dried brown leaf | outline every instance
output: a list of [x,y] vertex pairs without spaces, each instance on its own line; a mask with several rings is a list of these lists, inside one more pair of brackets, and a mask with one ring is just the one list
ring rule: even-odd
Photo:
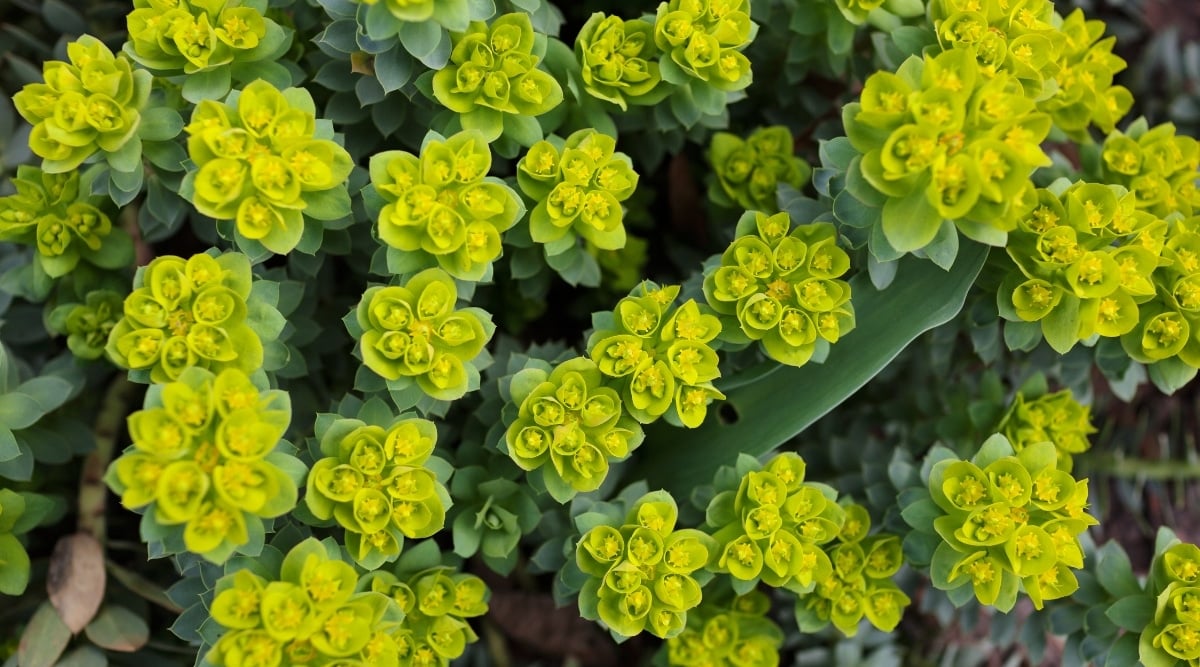
[[51,602],[65,625],[75,634],[83,630],[96,615],[104,596],[106,581],[103,549],[98,541],[89,533],[77,533],[61,538],[57,543],[52,554],[47,577],[47,591]]

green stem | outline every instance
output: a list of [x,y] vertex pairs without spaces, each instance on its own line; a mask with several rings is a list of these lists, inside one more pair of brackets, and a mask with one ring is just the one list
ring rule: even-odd
[[1152,460],[1109,456],[1094,459],[1088,462],[1088,472],[1123,478],[1137,478],[1151,480],[1181,480],[1200,479],[1200,465],[1180,461],[1162,460]]
[[106,391],[93,429],[96,446],[85,460],[81,475],[79,495],[79,531],[92,534],[103,546],[106,535],[106,511],[107,489],[103,478],[113,455],[118,435],[127,414],[127,406],[135,387],[127,379],[124,372],[119,372]]

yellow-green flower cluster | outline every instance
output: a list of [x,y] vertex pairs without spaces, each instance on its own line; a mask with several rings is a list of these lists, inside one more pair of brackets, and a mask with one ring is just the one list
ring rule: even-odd
[[93,203],[100,200],[89,196],[90,180],[81,184],[80,173],[48,173],[33,166],[20,166],[12,183],[17,193],[0,198],[0,241],[11,241],[37,247],[36,261],[49,277],[58,278],[73,271],[81,260],[106,269],[125,268],[133,263],[132,241],[122,229],[113,227],[110,218]]
[[403,151],[389,151],[374,155],[370,162],[371,180],[375,190],[385,202],[378,216],[379,239],[400,254],[425,258],[459,280],[479,281],[491,276],[492,263],[502,254],[500,234],[513,226],[525,213],[518,194],[501,180],[487,177],[493,159],[487,142],[478,131],[463,131],[445,140],[430,137],[422,147],[419,157]]
[[[487,143],[502,136],[511,124],[518,123],[540,137],[541,130],[535,118],[558,106],[563,100],[562,88],[552,75],[536,68],[542,56],[535,53],[536,36],[528,13],[516,12],[502,15],[489,24],[475,20],[464,33],[453,33],[453,47],[449,63],[434,75],[432,82],[433,93],[438,102],[458,114],[464,128],[479,130]],[[521,132],[515,136],[526,137],[530,132]]]
[[[198,104],[187,127],[189,156],[198,168],[190,172],[183,187],[200,213],[218,220],[235,220],[238,243],[254,241],[276,254],[286,254],[296,247],[304,233],[305,215],[318,219],[337,218],[344,214],[339,207],[326,205],[325,199],[346,199],[345,182],[354,165],[347,151],[332,140],[332,127],[317,125],[312,97],[302,88],[279,89],[264,80],[257,80],[240,91],[232,92],[224,103],[206,99]],[[308,205],[319,198],[323,206]]]
[[1181,543],[1177,541],[1154,560],[1149,592],[1156,596],[1156,609],[1153,620],[1141,633],[1139,649],[1142,665],[1185,665],[1189,667],[1200,665],[1200,548],[1191,543]]
[[1010,610],[1021,587],[1039,610],[1045,601],[1067,597],[1079,587],[1072,570],[1083,567],[1083,553],[1078,536],[1097,521],[1087,513],[1088,480],[1077,481],[1057,466],[1058,453],[1052,441],[1032,444],[1016,453],[1005,438],[998,434],[991,437],[972,461],[948,459],[934,464],[928,482],[933,501],[944,514],[933,521],[934,528],[943,541],[933,554],[934,585],[947,591],[971,584],[979,603]]
[[746,88],[752,80],[751,63],[741,51],[749,44],[753,30],[750,0],[670,0],[659,5],[654,24],[654,42],[663,54],[660,65],[681,71],[686,77],[694,79],[720,91],[737,91]]
[[598,248],[610,251],[623,248],[626,241],[622,203],[632,195],[638,183],[638,177],[628,156],[615,151],[616,139],[593,129],[584,129],[573,133],[564,141],[541,141],[533,145],[517,166],[518,181],[523,192],[537,203],[530,216],[530,234],[533,241],[544,245],[548,256],[562,253],[576,246],[578,236]]
[[575,43],[575,54],[580,67],[585,91],[594,97],[616,104],[624,111],[629,104],[639,105],[656,104],[669,92],[669,86],[663,86],[658,61],[659,54],[654,39],[654,26],[643,20],[627,20],[597,12],[592,15],[580,30]]
[[111,465],[106,480],[121,499],[122,505],[133,510],[148,507],[148,521],[169,529],[182,527],[182,544],[186,549],[218,564],[263,531],[263,520],[285,515],[295,507],[298,495],[296,471],[302,476],[305,468],[299,460],[277,448],[292,416],[288,394],[277,390],[262,391],[240,370],[228,369],[216,375],[202,368],[189,368],[175,382],[151,386],[144,408],[127,419],[133,445]]
[[93,154],[100,151],[117,171],[132,171],[128,154],[132,154],[134,166],[141,152],[140,143],[134,139],[140,123],[140,114],[149,96],[152,80],[149,72],[134,70],[125,56],[115,55],[99,40],[89,35],[83,35],[67,46],[69,62],[48,60],[43,65],[44,82],[28,84],[13,96],[13,102],[19,114],[34,127],[28,139],[30,150],[43,159],[42,168],[49,173],[71,172]]
[[679,293],[679,286],[660,287],[645,281],[634,293],[620,300],[609,319],[592,334],[588,342],[589,355],[605,376],[618,379],[625,408],[639,422],[649,423],[667,414],[689,428],[695,428],[704,421],[710,401],[725,398],[711,383],[720,376],[717,354],[710,344],[721,332],[721,323],[717,317],[705,311],[692,299],[679,306],[673,305]]
[[[782,364],[801,366],[808,362],[819,344],[833,344],[855,327],[850,284],[840,279],[850,267],[849,257],[837,244],[837,231],[831,223],[804,224],[792,229],[790,216],[784,212],[769,216],[760,212],[748,212],[739,220],[736,238],[722,255],[720,264],[706,273],[703,288],[707,302],[718,313],[736,322],[743,337],[740,341],[760,341],[763,353]],[[738,343],[731,321],[725,328],[725,339]]]
[[786,452],[778,455],[760,469],[748,469],[742,474],[736,490],[723,490],[710,501],[707,511],[707,521],[721,550],[715,569],[743,582],[762,581],[772,587],[783,587],[801,594],[833,575],[832,563],[821,546],[834,540],[841,534],[847,513],[836,501],[836,491],[824,485],[804,482],[806,464],[798,454]]
[[88,293],[84,303],[66,304],[55,309],[49,317],[50,324],[55,330],[68,335],[67,344],[72,353],[80,359],[94,360],[102,357],[111,332],[122,316],[123,296],[119,293],[108,290],[95,290]]
[[397,649],[397,662],[385,661],[366,664],[377,665],[398,665],[402,667],[444,667],[464,653],[467,645],[477,641],[478,637],[466,620],[487,614],[489,591],[485,583],[474,575],[459,573],[448,567],[435,567],[414,574],[403,580],[388,572],[375,572],[367,580],[369,589],[391,597],[405,613],[404,621],[389,634]]
[[[844,507],[846,517],[836,545],[830,543],[824,548],[832,564],[832,573],[816,583],[816,589],[797,600],[797,617],[812,616],[821,626],[830,622],[848,638],[856,635],[860,621],[865,617],[873,626],[885,632],[894,630],[911,600],[891,579],[904,563],[900,538],[894,535],[878,534],[869,536],[870,518],[865,506],[849,504]],[[804,631],[814,631],[814,627],[804,626]]]
[[771,214],[778,212],[777,189],[779,184],[786,184],[798,189],[803,187],[812,174],[811,167],[801,158],[794,155],[792,134],[786,126],[771,126],[757,129],[745,140],[731,133],[722,132],[714,133],[708,155],[716,179],[710,183],[709,198],[718,203],[732,202],[743,209]]
[[346,531],[344,543],[353,559],[366,569],[373,569],[400,556],[405,538],[416,539],[432,536],[443,528],[450,499],[443,483],[427,465],[437,439],[436,426],[423,418],[396,419],[387,429],[352,419],[338,420],[330,426],[321,439],[320,450],[324,457],[315,462],[307,479],[306,503],[313,515],[322,520],[335,519]]
[[1091,422],[1090,407],[1077,402],[1070,390],[1063,390],[1056,393],[1043,395],[1036,398],[1028,398],[1021,393],[1017,393],[1013,403],[997,428],[1018,452],[1033,444],[1048,441],[1053,443],[1058,451],[1058,467],[1069,472],[1072,468],[1072,456],[1088,450],[1091,445],[1088,436],[1096,431]]
[[483,351],[494,330],[489,314],[477,308],[455,309],[459,294],[454,280],[442,270],[434,268],[417,273],[402,286],[372,287],[365,292],[355,312],[363,362],[366,366],[389,382],[413,381],[426,395],[438,400],[455,400],[466,393],[479,372],[472,363]]
[[289,667],[305,665],[371,665],[381,667],[398,666],[398,646],[392,637],[402,618],[401,611],[389,596],[375,591],[357,591],[361,583],[354,567],[341,560],[338,546],[309,538],[292,549],[284,559],[278,577],[268,579],[245,568],[228,574],[218,580],[210,611],[212,620],[225,630],[204,657],[205,663],[220,667]]
[[126,18],[129,38],[124,51],[138,63],[160,75],[166,76],[207,72],[222,66],[254,62],[278,57],[282,49],[286,49],[289,41],[283,29],[271,19],[264,16],[268,4],[260,0],[133,0],[134,8]]
[[14,534],[14,528],[26,509],[26,502],[22,495],[6,488],[0,488],[0,594],[18,596],[24,593],[30,577],[30,559],[24,546]]
[[1156,297],[1142,306],[1137,326],[1121,337],[1122,346],[1133,360],[1147,364],[1176,358],[1191,368],[1200,368],[1200,216],[1184,219],[1174,215],[1172,221],[1168,223],[1165,244],[1159,237],[1154,239],[1155,244],[1162,243],[1159,265],[1152,276]]
[[519,407],[518,417],[507,429],[505,439],[507,453],[520,468],[527,471],[541,470],[545,486],[558,498],[564,500],[575,493],[597,490],[607,476],[611,462],[623,461],[641,443],[644,435],[640,424],[623,410],[622,401],[617,391],[605,384],[605,378],[595,362],[582,356],[561,362],[549,375],[538,369],[529,369],[519,372],[513,382],[512,399]]
[[593,527],[582,536],[576,548],[576,564],[589,577],[581,593],[581,613],[590,618],[590,611],[583,602],[585,597],[593,602],[597,616],[616,634],[630,638],[645,631],[662,638],[671,638],[681,633],[686,625],[687,613],[701,602],[701,587],[692,574],[708,565],[716,549],[709,536],[695,529],[675,529],[678,513],[674,499],[664,491],[646,494],[634,504],[621,526],[601,525]]
[[752,591],[724,605],[712,603],[707,599],[688,615],[687,626],[681,634],[667,641],[667,661],[673,667],[778,667],[780,659],[779,650],[785,637],[778,625],[767,616],[771,605],[769,597],[760,591]]
[[934,0],[929,7],[929,13],[943,49],[970,49],[983,76],[989,78],[1005,72],[1019,80],[1031,100],[1038,100],[1038,109],[1050,114],[1056,126],[1081,141],[1090,123],[1109,133],[1132,106],[1132,95],[1125,87],[1112,85],[1114,75],[1126,68],[1126,62],[1112,53],[1115,37],[1100,40],[1106,27],[1102,21],[1086,20],[1081,9],[1064,19],[1056,14],[1053,3],[1048,0]]
[[968,236],[983,236],[1008,231],[1017,224],[1013,205],[1032,189],[1029,179],[1035,168],[1051,163],[1040,146],[1052,127],[1049,115],[1038,112],[1016,76],[1002,70],[990,76],[976,60],[974,48],[961,48],[920,60],[913,56],[896,73],[878,72],[867,79],[859,102],[845,106],[843,116],[849,141],[862,155],[861,172],[870,185],[887,197],[882,209],[882,230],[889,244],[899,252],[918,250],[932,242],[945,219],[952,220]]
[[215,257],[199,253],[186,260],[176,256],[159,256],[135,275],[133,292],[124,300],[123,317],[111,331],[106,348],[109,358],[120,367],[135,371],[148,371],[151,382],[165,382],[178,379],[186,368],[198,367],[218,372],[231,367],[249,373],[258,369],[263,363],[263,346],[258,336],[246,323],[247,301],[250,297],[252,276],[248,257],[239,253],[229,253]]
[[1174,124],[1166,123],[1147,130],[1142,125],[1136,129],[1130,128],[1126,133],[1114,132],[1105,139],[1101,155],[1103,174],[1106,182],[1120,184],[1136,193],[1136,207],[1163,218],[1177,212],[1188,217],[1200,212],[1200,190],[1197,185],[1200,166],[1200,142],[1189,136],[1177,135]]

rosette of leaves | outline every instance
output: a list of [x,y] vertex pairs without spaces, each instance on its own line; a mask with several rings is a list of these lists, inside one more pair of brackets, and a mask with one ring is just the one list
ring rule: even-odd
[[542,138],[542,128],[537,119],[563,102],[563,91],[558,81],[548,73],[536,67],[545,55],[546,40],[534,30],[529,15],[521,11],[499,16],[490,25],[480,21],[472,21],[464,32],[455,32],[449,62],[428,80],[432,98],[457,115],[463,129],[479,131],[487,142],[494,142],[502,136],[522,146],[530,146]]
[[579,521],[592,526],[581,536],[575,551],[575,564],[587,578],[579,594],[580,613],[585,619],[602,621],[616,637],[631,637],[646,631],[658,637],[668,639],[683,633],[689,611],[700,604],[703,568],[714,558],[716,548],[711,537],[696,529],[676,529],[678,510],[674,499],[664,490],[643,495],[622,519],[598,512],[581,515]]
[[[278,294],[275,282],[253,278],[248,257],[239,253],[215,255],[200,253],[186,260],[176,256],[160,256],[135,273],[132,292],[125,298],[122,317],[110,332],[105,351],[115,364],[130,371],[130,379],[141,382],[165,382],[177,379],[188,368],[197,367],[216,372],[232,368],[248,374],[264,367],[264,342],[277,339],[286,322],[276,309]],[[267,370],[273,370],[278,359],[273,359]]]
[[860,101],[844,106],[843,119],[849,141],[861,157],[850,162],[846,191],[863,207],[863,224],[871,228],[870,246],[873,256],[887,260],[933,245],[930,250],[957,249],[951,224],[969,238],[994,245],[1003,245],[1008,231],[1014,228],[1033,191],[1029,177],[1037,167],[1051,164],[1040,146],[1053,125],[1049,116],[1036,110],[1034,100],[1027,97],[1017,77],[1002,71],[989,76],[974,58],[975,50],[966,47],[923,58],[911,57],[894,73],[878,71],[866,80]]
[[303,88],[280,89],[265,80],[257,80],[238,91],[231,91],[223,103],[206,98],[195,107],[188,127],[188,155],[194,163],[180,186],[180,193],[202,214],[219,221],[218,230],[244,251],[257,257],[270,253],[286,254],[295,249],[311,254],[320,246],[323,229],[339,229],[351,224],[350,201],[345,182],[354,165],[346,150],[333,141],[333,125],[316,119],[312,96]]
[[290,82],[291,74],[277,61],[291,46],[292,31],[267,16],[268,0],[134,0],[134,8],[127,16],[128,41],[124,44],[124,54],[159,77],[179,78],[183,98],[193,103],[221,98],[228,92],[233,81],[248,83],[260,78],[275,81]]
[[110,465],[105,480],[127,509],[144,512],[142,539],[160,553],[194,552],[212,563],[222,564],[236,552],[255,557],[261,550],[272,520],[293,510],[307,470],[290,444],[282,439],[292,417],[288,393],[267,389],[265,380],[255,381],[238,369],[227,369],[215,374],[198,366],[185,369],[174,382],[152,385],[146,395],[144,408],[129,417],[130,447]]
[[541,244],[548,264],[572,283],[568,268],[579,261],[578,255],[587,253],[586,245],[603,250],[618,250],[624,247],[627,240],[622,203],[634,194],[639,178],[628,155],[615,151],[616,139],[593,129],[583,129],[572,134],[564,140],[555,137],[535,143],[517,165],[518,184],[525,195],[536,204],[530,215],[529,234],[533,242]]
[[1149,128],[1144,118],[1139,118],[1123,132],[1112,132],[1103,143],[1099,161],[1104,182],[1119,184],[1136,193],[1136,207],[1159,217],[1166,218],[1176,211],[1188,218],[1200,209],[1200,190],[1196,184],[1197,171],[1200,167],[1200,143],[1193,137],[1176,134],[1176,128],[1171,122]]
[[445,565],[435,542],[425,541],[404,553],[392,571],[377,571],[365,576],[360,587],[389,596],[405,614],[402,623],[388,633],[396,645],[399,665],[422,665],[447,667],[451,661],[463,655],[468,645],[478,641],[478,636],[469,624],[469,619],[487,614],[490,591],[482,579],[476,576],[460,572],[457,567]]
[[102,198],[90,196],[96,171],[61,173],[50,173],[36,167],[23,165],[18,167],[16,177],[11,181],[16,190],[15,194],[0,198],[0,240],[20,243],[34,247],[33,270],[50,278],[60,278],[74,271],[81,261],[103,270],[123,269],[133,264],[134,256],[132,239],[123,229],[113,226],[111,219],[100,207]]
[[[1144,318],[1142,305],[1154,298],[1156,291],[1152,278],[1159,261],[1165,224],[1152,215],[1136,208],[1137,194],[1115,186],[1080,182],[1069,186],[1065,180],[1036,192],[1034,207],[1019,219],[1017,228],[1010,236],[1007,251],[1017,270],[1011,271],[1000,287],[996,300],[1002,316],[1011,321],[1037,323],[1048,344],[1062,354],[1077,342],[1095,336],[1118,338],[1136,329]],[[1037,329],[1026,327],[1036,337]]]
[[[143,111],[149,98],[153,77],[149,72],[134,69],[123,55],[116,56],[99,40],[89,35],[83,35],[67,45],[68,62],[47,60],[43,66],[43,82],[27,84],[11,98],[18,113],[34,127],[29,137],[29,148],[42,159],[42,169],[48,173],[63,173],[73,171],[94,155],[106,162],[113,171],[128,174],[141,170],[141,140],[138,135]],[[174,111],[164,110],[155,114],[172,115]]]
[[1144,593],[1125,597],[1110,608],[1108,615],[1118,621],[1125,620],[1122,626],[1136,632],[1140,630],[1138,653],[1140,664],[1150,667],[1173,667],[1177,665],[1190,665],[1200,661],[1200,618],[1196,611],[1200,602],[1200,549],[1194,544],[1182,542],[1164,528],[1156,542],[1155,554]]
[[1004,417],[996,428],[997,432],[1003,433],[1013,447],[1018,452],[1035,443],[1047,441],[1054,443],[1058,451],[1058,467],[1070,473],[1073,466],[1073,455],[1087,451],[1091,446],[1088,436],[1097,430],[1091,423],[1090,407],[1079,403],[1070,390],[1066,389],[1055,393],[1031,396],[1018,391]]
[[502,255],[501,235],[525,215],[525,207],[518,194],[500,179],[487,176],[493,159],[487,142],[478,131],[462,131],[446,139],[432,132],[427,135],[418,156],[402,151],[388,151],[372,155],[370,162],[371,188],[366,193],[369,208],[378,222],[377,230],[390,272],[404,273],[435,266],[462,281],[489,281],[493,274],[493,262]]
[[738,222],[735,239],[720,257],[720,263],[706,271],[703,286],[706,302],[723,317],[722,340],[735,345],[759,341],[763,352],[771,359],[792,366],[804,366],[818,350],[824,350],[854,328],[855,318],[849,283],[840,279],[850,267],[849,255],[837,246],[837,232],[832,223],[820,222],[800,225],[792,229],[790,216],[786,211],[772,215],[752,211],[744,214]]
[[577,35],[574,49],[584,89],[590,96],[617,105],[623,112],[630,105],[655,105],[671,93],[671,86],[662,84],[658,60],[659,54],[654,35],[655,26],[641,19],[627,20],[597,12],[592,14]]
[[585,357],[576,357],[557,364],[551,371],[545,363],[533,364],[513,376],[508,390],[512,404],[520,408],[505,432],[502,448],[517,466],[528,472],[540,471],[540,475],[532,476],[560,503],[567,502],[578,493],[597,490],[609,474],[610,463],[625,460],[644,438],[641,426],[630,414],[618,391],[614,389],[594,361]]
[[497,573],[508,575],[518,562],[518,545],[522,536],[533,531],[541,518],[540,510],[526,486],[515,481],[497,476],[495,472],[480,465],[456,469],[450,490],[455,502],[455,517],[452,523],[454,551],[459,557],[468,558],[478,553],[488,567]]
[[[663,81],[678,87],[672,94],[672,106],[676,116],[685,126],[691,126],[702,116],[720,115],[731,93],[745,89],[752,81],[751,63],[742,51],[754,37],[756,27],[751,20],[751,3],[747,0],[670,0],[659,5],[654,22],[654,41],[661,53],[659,61]],[[691,113],[681,113],[675,110],[677,106]]]
[[444,485],[453,469],[443,461],[431,456],[437,439],[437,428],[431,421],[403,416],[391,418],[390,409],[376,415],[364,410],[360,417],[372,418],[371,422],[326,415],[319,417],[317,424],[318,451],[307,481],[305,501],[308,509],[320,521],[334,521],[345,530],[344,543],[352,559],[364,569],[372,570],[397,559],[402,552],[405,538],[418,539],[431,536],[443,528],[451,501]]
[[[902,515],[917,533],[937,535],[929,571],[934,586],[947,592],[954,603],[961,606],[973,596],[981,603],[1007,613],[1015,604],[1022,589],[1039,610],[1049,601],[1067,597],[1080,587],[1073,570],[1083,568],[1083,549],[1078,537],[1098,521],[1088,513],[1088,481],[1078,481],[1057,466],[1058,454],[1053,442],[1034,443],[1017,452],[1002,434],[992,435],[970,461],[959,460],[946,448],[935,447],[927,457],[922,476],[927,479],[929,495],[907,493]],[[920,540],[911,533],[907,540]]]
[[714,175],[708,190],[710,200],[726,208],[739,208],[771,214],[780,212],[777,196],[778,184],[785,184],[800,190],[812,175],[812,169],[803,159],[794,155],[792,134],[786,126],[771,126],[757,129],[744,140],[733,133],[718,132],[713,135],[708,155]]
[[48,324],[51,329],[67,336],[67,344],[72,353],[81,360],[96,360],[103,356],[112,330],[122,317],[124,297],[121,293],[110,290],[95,290],[87,293],[84,303],[69,303],[58,306],[48,314]]
[[366,367],[385,380],[399,407],[414,405],[425,395],[437,401],[452,401],[479,387],[479,371],[491,361],[484,348],[495,331],[490,314],[478,308],[456,309],[458,289],[453,279],[442,269],[434,268],[421,271],[400,286],[374,286],[365,292],[355,311],[344,320],[351,335],[359,341],[358,351]]
[[711,595],[706,595],[701,605],[690,612],[684,632],[666,642],[667,664],[673,667],[777,667],[780,661],[779,650],[784,640],[784,633],[768,615],[771,607],[770,597],[756,590],[724,601],[715,601]]
[[735,466],[718,469],[714,484],[715,494],[706,507],[706,525],[719,547],[718,557],[712,567],[715,571],[729,573],[735,593],[742,594],[754,589],[759,582],[800,593],[807,593],[833,573],[830,559],[820,546],[837,539],[845,521],[846,512],[837,502],[837,492],[826,485],[804,481],[806,466],[804,460],[793,452],[775,455],[765,466],[749,455],[740,455]]
[[658,286],[646,280],[611,311],[592,314],[594,330],[587,342],[590,357],[604,375],[616,379],[626,411],[644,425],[664,416],[672,423],[694,429],[703,423],[710,401],[725,398],[711,383],[720,376],[717,354],[710,343],[722,333],[721,321],[691,299],[680,305],[674,305],[680,290],[678,285]]
[[836,541],[826,544],[825,551],[832,565],[831,573],[818,583],[814,590],[797,598],[795,612],[801,632],[816,632],[831,623],[846,637],[856,636],[860,622],[864,617],[877,629],[890,633],[896,628],[911,600],[891,579],[904,563],[901,541],[898,536],[882,533],[870,535],[871,523],[867,507],[849,502],[844,505],[845,521]]
[[392,636],[403,621],[403,612],[390,596],[364,588],[354,567],[342,559],[341,547],[330,539],[320,541],[310,537],[296,545],[284,556],[270,546],[270,557],[233,560],[217,583],[210,609],[212,622],[223,631],[203,655],[201,664],[219,667],[315,664],[342,665],[398,665],[399,648]]

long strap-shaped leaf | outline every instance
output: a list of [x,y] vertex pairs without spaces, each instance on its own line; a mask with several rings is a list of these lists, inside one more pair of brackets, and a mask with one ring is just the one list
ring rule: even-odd
[[700,428],[686,432],[656,424],[638,453],[640,460],[626,477],[630,480],[646,479],[652,488],[663,488],[686,497],[694,487],[709,483],[718,466],[732,464],[740,452],[759,457],[775,449],[847,399],[890,363],[917,336],[956,317],[988,254],[988,246],[964,240],[955,262],[948,273],[929,261],[908,256],[900,261],[897,279],[884,291],[875,290],[865,271],[850,280],[857,322],[855,330],[833,346],[825,362],[801,367],[777,367],[773,362],[753,367],[718,384],[737,416],[730,424],[712,415]]

